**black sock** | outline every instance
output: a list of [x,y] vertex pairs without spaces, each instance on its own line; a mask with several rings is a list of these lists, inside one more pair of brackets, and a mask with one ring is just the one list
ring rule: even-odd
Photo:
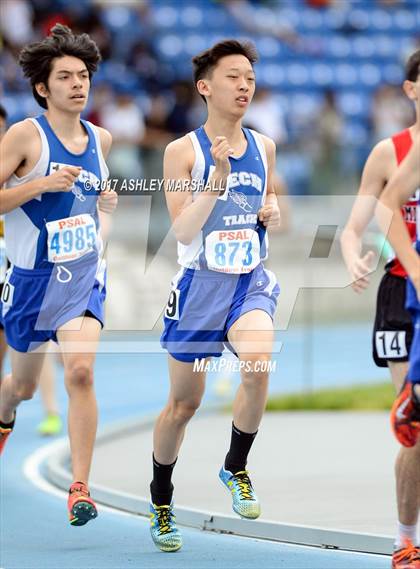
[[13,429],[15,421],[15,417],[12,422],[8,423],[7,423],[0,421],[0,428],[5,429]]
[[230,449],[225,459],[225,469],[228,470],[234,474],[240,471],[246,470],[247,458],[252,445],[258,431],[254,433],[247,433],[240,431],[232,422],[232,429]]
[[176,463],[176,459],[171,465],[165,465],[158,463],[153,454],[153,479],[150,486],[151,495],[153,504],[159,506],[164,505],[168,505],[172,502],[172,498],[174,487],[171,481],[172,474]]

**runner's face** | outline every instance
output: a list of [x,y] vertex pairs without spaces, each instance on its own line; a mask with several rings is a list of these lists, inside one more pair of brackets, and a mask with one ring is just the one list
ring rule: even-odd
[[255,91],[255,75],[251,64],[245,56],[241,55],[230,55],[220,59],[213,71],[210,78],[206,80],[208,87],[208,104],[219,110],[238,117],[242,117],[245,113],[251,101]]
[[48,91],[43,84],[39,85],[40,94],[47,97],[48,105],[53,106],[60,110],[68,112],[81,113],[86,106],[90,87],[90,83],[89,74],[85,64],[82,60],[72,56],[65,56],[55,59],[52,63],[52,67],[48,81]]

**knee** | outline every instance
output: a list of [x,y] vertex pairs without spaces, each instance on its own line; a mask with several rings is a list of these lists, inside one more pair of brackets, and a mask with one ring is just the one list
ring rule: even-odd
[[270,359],[256,356],[255,358],[251,358],[246,361],[242,370],[241,378],[244,388],[249,389],[266,389],[268,383],[270,370],[272,363]]
[[15,397],[21,401],[28,400],[32,399],[34,395],[37,388],[36,382],[27,382],[19,384],[15,387]]
[[183,425],[187,424],[194,415],[200,405],[200,401],[192,400],[185,401],[174,401],[170,403],[170,414],[174,423],[178,425]]
[[77,389],[85,389],[93,387],[93,370],[91,366],[86,363],[81,362],[73,365],[67,370],[66,375],[66,384],[68,390]]

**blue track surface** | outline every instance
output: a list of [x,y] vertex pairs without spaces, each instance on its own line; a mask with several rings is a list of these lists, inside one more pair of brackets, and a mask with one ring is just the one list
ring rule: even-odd
[[[4,569],[35,569],[80,568],[84,569],[165,568],[247,568],[259,566],[265,569],[381,569],[389,567],[389,558],[280,544],[208,533],[190,529],[183,529],[185,547],[177,554],[164,554],[157,551],[150,540],[147,520],[132,516],[126,516],[103,510],[98,519],[82,528],[70,527],[67,521],[65,498],[45,493],[38,489],[25,478],[22,469],[25,459],[45,442],[35,435],[35,426],[40,418],[39,403],[34,401],[22,405],[19,409],[17,425],[1,460],[0,566]],[[102,427],[115,421],[156,411],[163,405],[167,392],[166,359],[163,355],[99,355],[96,369],[96,381]],[[150,469],[149,457],[139,457],[145,468]],[[60,397],[65,408],[64,390],[60,389]],[[210,387],[208,399],[214,398]]]

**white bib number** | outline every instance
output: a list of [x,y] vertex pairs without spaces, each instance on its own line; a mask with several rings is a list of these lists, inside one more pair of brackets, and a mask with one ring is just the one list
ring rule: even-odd
[[74,260],[79,258],[94,250],[97,240],[96,224],[93,218],[90,214],[82,214],[46,223],[48,234],[48,261],[55,263],[61,263]]
[[205,241],[205,252],[208,268],[211,270],[228,273],[239,274],[251,272],[260,262],[260,244],[258,234],[253,229],[240,229],[231,231],[214,231],[209,234]]
[[10,273],[7,273],[6,280],[3,286],[0,302],[0,312],[4,318],[11,307],[13,303],[14,290],[14,286],[10,284],[8,280]]
[[408,356],[406,345],[406,331],[377,331],[375,336],[376,348],[379,357],[390,359],[404,358]]
[[167,305],[165,311],[165,317],[169,319],[175,320],[179,320],[179,304],[180,290],[176,289],[171,290]]

